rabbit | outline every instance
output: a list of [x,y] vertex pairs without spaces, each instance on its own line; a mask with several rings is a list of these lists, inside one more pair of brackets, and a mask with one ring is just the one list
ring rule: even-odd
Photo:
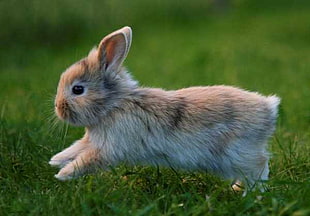
[[111,166],[115,166],[122,162],[132,166],[137,164],[146,165],[165,166],[177,169],[196,171],[206,171],[227,179],[233,180],[236,184],[241,182],[249,188],[259,181],[267,181],[269,172],[268,161],[270,156],[267,150],[267,143],[274,131],[280,102],[280,98],[274,95],[266,97],[259,94],[234,87],[221,85],[217,86],[195,87],[167,91],[159,88],[153,88],[139,87],[138,82],[134,80],[122,64],[130,49],[132,38],[132,31],[130,27],[124,27],[103,38],[98,47],[93,48],[86,57],[69,67],[61,76],[55,100],[55,112],[60,119],[72,125],[85,127],[85,135],[69,147],[52,157],[49,164],[61,168],[55,177],[60,180],[68,180],[94,171],[98,168],[106,169]]

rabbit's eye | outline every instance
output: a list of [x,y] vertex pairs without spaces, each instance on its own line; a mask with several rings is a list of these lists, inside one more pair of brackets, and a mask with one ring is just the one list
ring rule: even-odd
[[73,86],[72,90],[73,94],[78,95],[80,95],[84,93],[84,87],[80,85],[76,85],[74,86]]

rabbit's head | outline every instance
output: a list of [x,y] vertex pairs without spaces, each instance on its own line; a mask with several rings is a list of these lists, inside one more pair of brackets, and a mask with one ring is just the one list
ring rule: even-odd
[[88,56],[69,67],[61,76],[58,87],[55,102],[55,111],[58,117],[74,125],[83,126],[89,126],[97,124],[101,118],[118,105],[121,100],[125,98],[126,94],[136,87],[137,83],[132,80],[130,76],[122,66],[123,61],[126,57],[130,47],[132,36],[131,27],[125,27],[110,34],[103,38],[98,47],[91,50]]

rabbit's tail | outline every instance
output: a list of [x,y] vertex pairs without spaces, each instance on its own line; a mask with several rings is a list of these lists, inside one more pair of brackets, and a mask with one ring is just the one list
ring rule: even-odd
[[274,95],[267,97],[267,102],[271,111],[271,115],[273,118],[277,118],[278,114],[278,107],[281,101],[282,100],[278,97]]

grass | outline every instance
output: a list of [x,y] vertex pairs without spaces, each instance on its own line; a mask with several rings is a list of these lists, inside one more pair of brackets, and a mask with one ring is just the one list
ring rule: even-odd
[[[49,158],[82,136],[83,129],[60,124],[54,127],[50,120],[53,113],[53,99],[60,73],[73,62],[86,55],[89,49],[100,40],[103,35],[126,23],[118,19],[112,28],[112,22],[102,31],[98,25],[90,36],[84,32],[83,37],[70,41],[69,31],[63,36],[67,38],[57,46],[55,41],[45,47],[42,42],[32,45],[10,42],[0,54],[1,60],[0,78],[2,90],[0,94],[0,215],[310,215],[310,209],[310,129],[310,41],[310,7],[296,4],[291,7],[273,5],[268,9],[263,9],[264,4],[253,2],[245,8],[222,15],[212,15],[204,17],[199,12],[199,19],[184,18],[181,13],[190,16],[187,11],[163,10],[163,18],[156,17],[148,23],[139,24],[138,18],[132,18],[134,34],[132,49],[125,63],[142,85],[173,89],[196,85],[224,84],[237,86],[266,94],[278,94],[282,99],[276,135],[270,140],[270,150],[273,156],[270,162],[270,172],[269,191],[264,193],[254,192],[243,198],[229,189],[229,183],[206,173],[176,171],[164,168],[138,166],[130,167],[123,165],[69,182],[59,182],[52,176],[58,171],[48,165]],[[130,18],[130,9],[122,9]],[[169,18],[168,13],[176,15],[173,20]],[[153,15],[157,11],[153,9],[149,12]],[[91,27],[96,24],[85,22]],[[199,10],[192,5],[191,10]]]

